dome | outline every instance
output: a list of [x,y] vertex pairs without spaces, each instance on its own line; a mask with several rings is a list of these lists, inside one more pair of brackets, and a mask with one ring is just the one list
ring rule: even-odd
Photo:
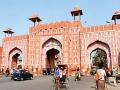
[[120,10],[117,10],[117,12],[116,10],[114,14],[116,15],[120,14]]

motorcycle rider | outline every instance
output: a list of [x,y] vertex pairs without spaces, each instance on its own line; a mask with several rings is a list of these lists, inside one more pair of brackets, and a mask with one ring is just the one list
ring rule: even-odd
[[5,72],[6,77],[9,76],[10,72],[8,67]]
[[82,79],[81,78],[80,70],[79,67],[77,67],[75,75],[75,81]]

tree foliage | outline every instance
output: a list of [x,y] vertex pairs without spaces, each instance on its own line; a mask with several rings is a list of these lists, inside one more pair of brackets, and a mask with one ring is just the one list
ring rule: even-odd
[[99,63],[103,63],[103,67],[104,65],[106,68],[107,64],[107,56],[106,52],[100,49],[97,49],[93,52],[95,52],[95,54],[92,59],[92,62],[94,66],[98,66]]

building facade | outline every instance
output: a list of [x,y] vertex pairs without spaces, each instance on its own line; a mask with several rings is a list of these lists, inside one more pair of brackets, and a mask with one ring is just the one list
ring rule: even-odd
[[[82,11],[81,10],[77,8],[78,9],[74,9],[71,13],[75,20],[71,21],[63,21],[52,23],[46,24],[42,24],[38,22],[42,20],[39,17],[34,15],[30,20],[34,22],[34,26],[30,27],[29,30],[29,34],[17,36],[7,36],[3,38],[2,45],[2,57],[1,68],[5,68],[3,69],[9,68],[13,68],[21,64],[23,68],[27,68],[31,70],[36,74],[41,74],[43,69],[46,68],[50,68],[50,69],[54,68],[55,65],[60,64],[67,64],[68,66],[69,74],[73,74],[73,73],[77,67],[80,67],[81,71],[85,74],[89,74],[91,69],[92,63],[91,56],[91,52],[92,52],[97,49],[101,49],[106,52],[107,58],[107,64],[108,68],[117,67],[120,65],[120,43],[119,45],[120,39],[120,24],[110,24],[95,26],[90,26],[86,27],[81,24],[80,17],[82,15]],[[78,17],[77,19],[75,18]]]

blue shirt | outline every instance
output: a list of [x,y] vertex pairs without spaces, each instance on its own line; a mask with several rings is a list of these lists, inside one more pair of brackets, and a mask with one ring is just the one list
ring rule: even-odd
[[112,71],[112,76],[116,76],[116,70],[115,67]]
[[60,70],[61,69],[57,68],[55,70],[54,76],[55,74],[55,77],[59,77],[60,75]]

